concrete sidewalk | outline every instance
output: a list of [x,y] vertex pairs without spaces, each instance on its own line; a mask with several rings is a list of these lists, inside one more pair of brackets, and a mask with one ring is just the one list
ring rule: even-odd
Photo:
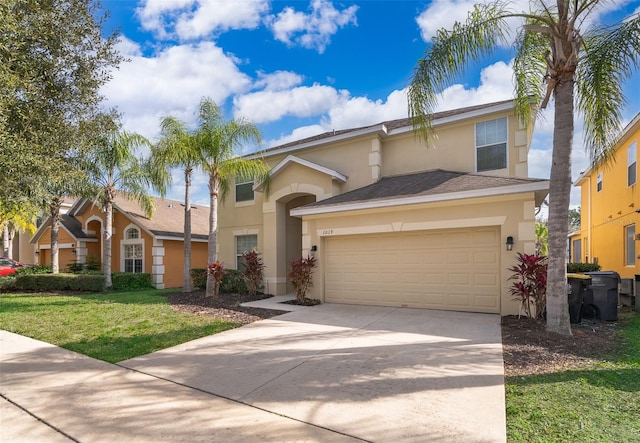
[[0,442],[119,442],[123,441],[148,442],[211,442],[298,441],[302,442],[359,441],[340,434],[187,387],[84,356],[38,341],[0,330],[0,418]]

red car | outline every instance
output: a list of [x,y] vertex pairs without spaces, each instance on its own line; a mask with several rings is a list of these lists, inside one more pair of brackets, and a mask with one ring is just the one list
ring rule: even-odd
[[17,268],[26,266],[24,264],[16,260],[11,259],[7,257],[2,257],[0,260],[0,277],[4,277],[15,274]]

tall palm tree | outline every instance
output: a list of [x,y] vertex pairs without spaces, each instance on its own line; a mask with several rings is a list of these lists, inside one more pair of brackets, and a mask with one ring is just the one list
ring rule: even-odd
[[566,290],[566,244],[571,183],[571,154],[573,142],[575,106],[584,118],[586,146],[595,163],[607,160],[620,130],[621,110],[625,103],[622,84],[639,65],[640,35],[640,15],[636,14],[624,22],[607,27],[588,21],[605,1],[593,0],[532,0],[529,12],[514,12],[509,9],[509,2],[499,1],[476,5],[464,24],[456,23],[451,30],[440,30],[418,63],[408,92],[410,113],[417,131],[424,137],[432,135],[431,116],[437,103],[437,95],[462,73],[470,62],[477,62],[507,40],[509,29],[507,19],[517,17],[524,21],[514,45],[515,55],[514,70],[517,109],[523,121],[531,121],[531,103],[545,108],[552,97],[555,105],[552,162],[550,177],[549,216],[549,249],[547,315],[547,330],[567,335],[571,335]]
[[[223,121],[219,107],[210,98],[202,98],[199,109],[199,126],[197,132],[199,155],[199,167],[209,176],[210,212],[209,221],[208,262],[213,263],[217,261],[217,218],[218,198],[224,198],[231,182],[234,177],[265,179],[268,171],[267,165],[261,159],[247,159],[240,156],[234,151],[244,143],[249,142],[261,143],[261,136],[257,127],[244,119],[236,119],[228,121]],[[207,279],[206,296],[214,296],[215,290],[215,281],[210,273]]]
[[191,292],[191,238],[191,186],[193,173],[198,164],[199,154],[197,134],[189,131],[184,123],[172,117],[168,116],[161,121],[161,139],[153,148],[151,161],[156,164],[152,169],[157,173],[166,173],[165,180],[170,180],[170,175],[167,168],[181,167],[184,174],[185,186],[184,209],[184,250],[183,283],[182,292],[187,293]]
[[155,211],[154,199],[148,194],[148,188],[154,185],[161,188],[161,184],[154,183],[154,177],[146,163],[135,155],[137,149],[144,146],[150,147],[149,141],[141,135],[124,131],[113,130],[108,132],[102,140],[94,149],[92,160],[93,167],[92,174],[92,180],[97,189],[95,200],[99,202],[105,215],[103,267],[107,289],[112,286],[111,272],[113,209],[113,201],[119,195],[137,202],[147,217],[151,217]]

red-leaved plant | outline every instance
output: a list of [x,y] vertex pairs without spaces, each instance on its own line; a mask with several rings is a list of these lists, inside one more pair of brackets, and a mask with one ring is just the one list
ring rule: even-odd
[[260,288],[261,290],[263,283],[263,278],[264,264],[259,254],[254,250],[243,253],[244,267],[244,275],[247,281],[247,288],[250,295],[255,295]]
[[214,280],[215,284],[214,289],[214,297],[218,297],[220,285],[223,277],[225,275],[225,271],[222,263],[216,260],[216,262],[209,264],[207,270],[208,274],[212,276]]
[[309,256],[306,258],[301,258],[291,261],[288,276],[296,294],[297,301],[300,303],[304,303],[309,288],[313,287],[312,275],[312,271],[316,266],[316,261],[315,257]]
[[[546,304],[547,274],[547,256],[542,256],[517,253],[518,264],[508,269],[514,273],[509,280],[514,280],[510,292],[516,300],[520,301],[525,313],[529,317],[541,317],[545,308]],[[533,304],[534,313],[531,308]]]

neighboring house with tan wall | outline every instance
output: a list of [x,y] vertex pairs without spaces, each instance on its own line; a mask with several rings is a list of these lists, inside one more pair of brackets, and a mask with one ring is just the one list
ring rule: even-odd
[[574,184],[581,189],[581,224],[579,232],[570,237],[571,260],[577,262],[599,263],[603,270],[614,270],[623,278],[631,278],[640,273],[640,189],[638,169],[638,159],[640,139],[640,112],[632,120],[626,127],[616,146],[611,160],[604,164],[592,166],[581,174]]
[[[508,314],[517,313],[519,305],[509,294],[509,267],[516,263],[516,252],[535,253],[535,210],[548,194],[548,180],[528,178],[528,153],[533,129],[516,119],[512,100],[433,114],[435,137],[427,144],[415,135],[410,119],[393,120],[365,127],[334,131],[272,148],[247,157],[264,159],[271,169],[268,185],[239,179],[219,209],[218,253],[226,267],[239,267],[241,254],[254,248],[263,255],[265,266],[265,293],[282,294],[292,291],[287,279],[289,263],[300,256],[315,255],[318,263],[310,296],[328,302],[413,307]],[[506,242],[513,242],[512,250],[507,250]]]
[[[112,239],[112,257],[111,264],[113,272],[142,272],[151,274],[153,284],[158,288],[181,287],[183,282],[184,206],[177,201],[155,198],[156,211],[151,219],[145,217],[138,204],[119,194],[114,203]],[[104,213],[89,199],[78,199],[67,213],[61,216],[61,226],[59,232],[59,263],[62,270],[73,262],[84,263],[91,259],[101,262],[104,255]],[[192,268],[205,268],[207,264],[207,248],[209,207],[194,205],[192,209]],[[39,264],[51,264],[50,242],[51,224],[47,219],[40,227],[31,242],[36,244]]]

